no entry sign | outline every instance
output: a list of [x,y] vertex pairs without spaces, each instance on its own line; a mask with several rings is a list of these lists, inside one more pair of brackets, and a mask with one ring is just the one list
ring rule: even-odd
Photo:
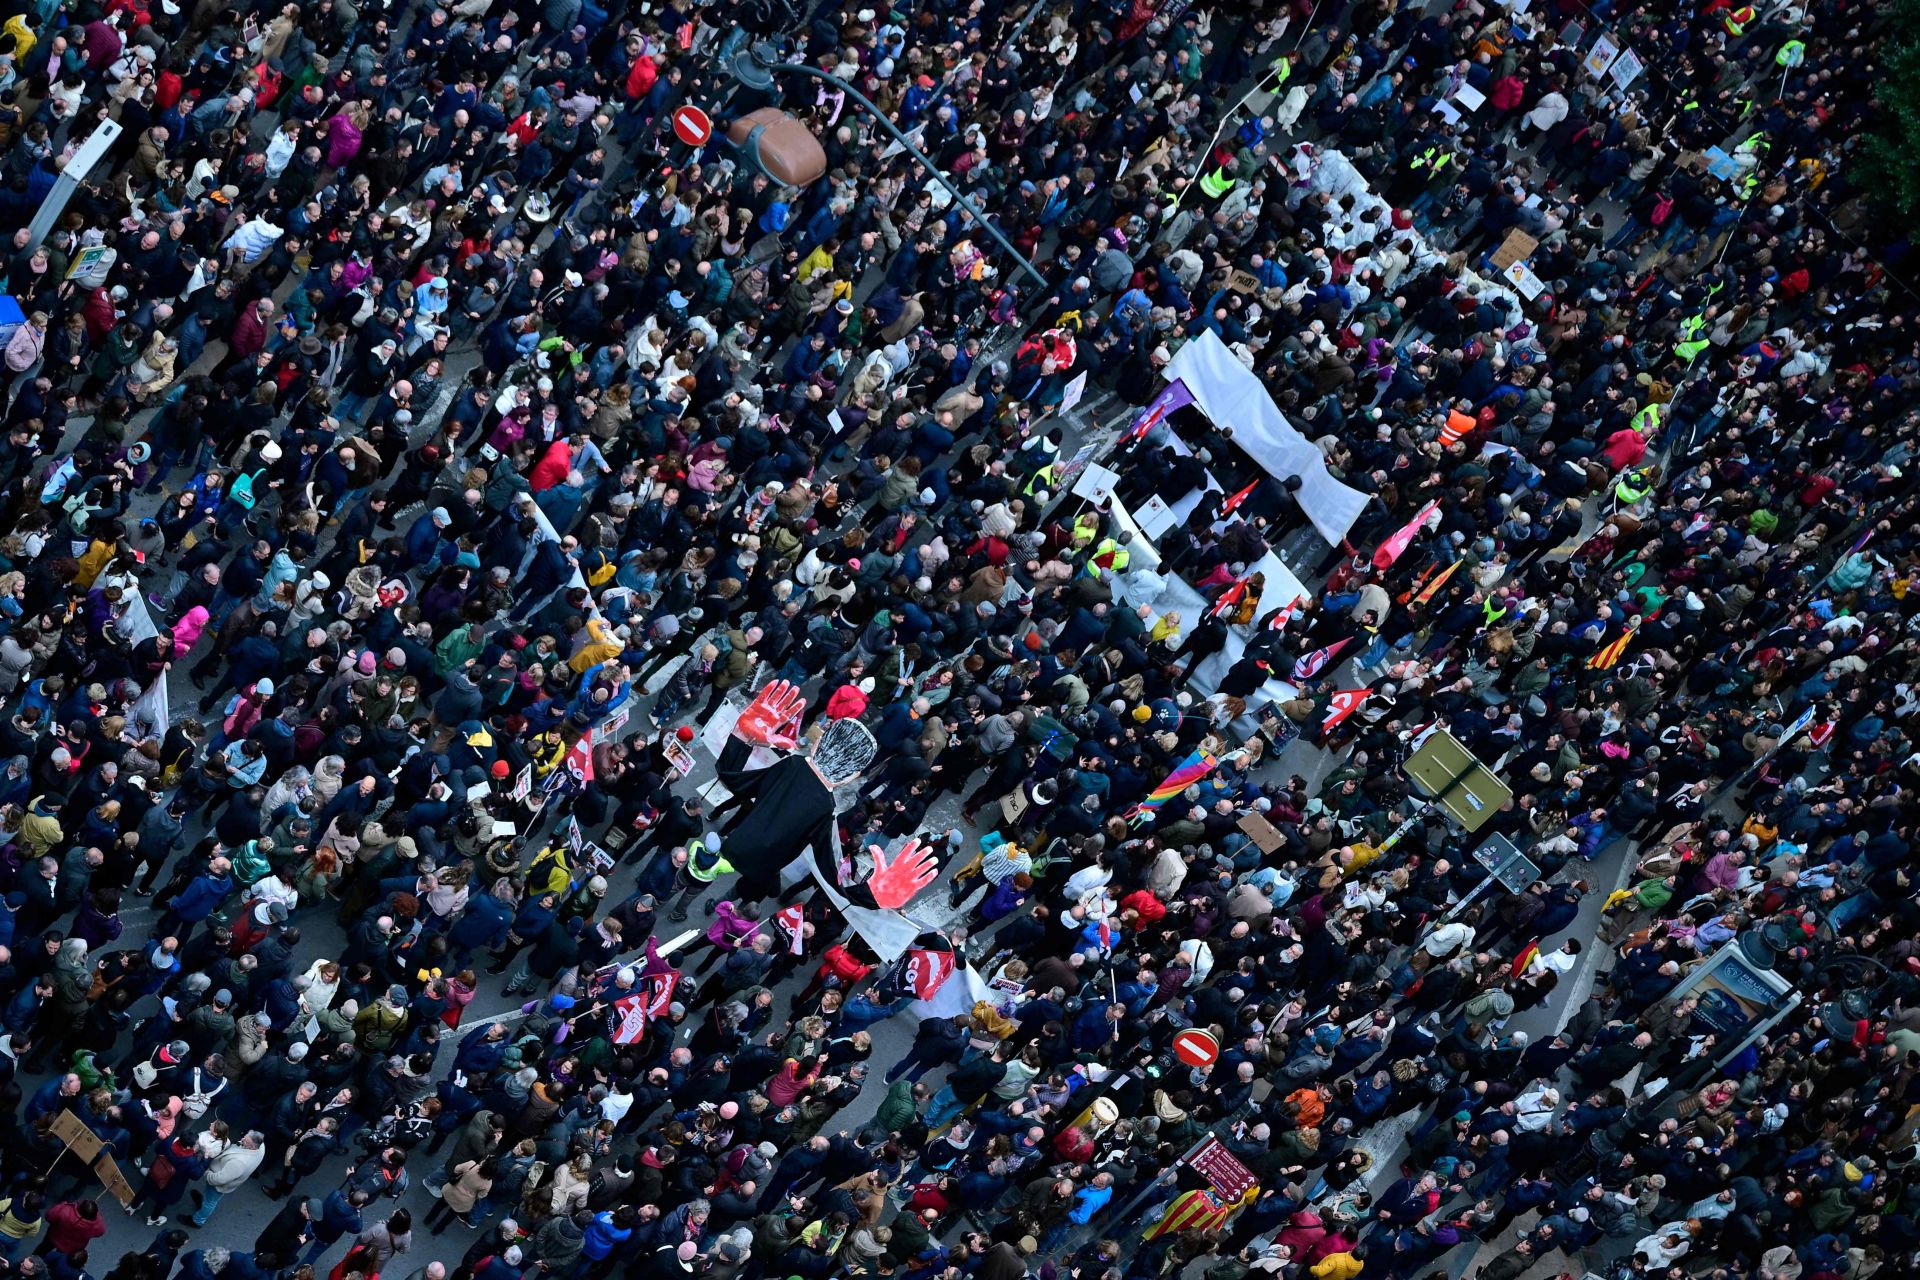
[[1188,1029],[1178,1034],[1172,1043],[1178,1060],[1191,1067],[1208,1067],[1217,1060],[1220,1050],[1219,1043],[1210,1032],[1199,1029]]
[[700,108],[689,104],[678,107],[672,114],[672,124],[675,135],[684,144],[696,147],[705,145],[712,136],[712,121],[706,112]]

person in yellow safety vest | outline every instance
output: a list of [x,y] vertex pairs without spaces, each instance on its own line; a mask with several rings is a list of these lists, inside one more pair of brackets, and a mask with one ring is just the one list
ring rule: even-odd
[[1625,471],[1615,486],[1615,497],[1622,507],[1629,507],[1636,505],[1652,492],[1653,485],[1645,471],[1637,469]]
[[1023,496],[1031,497],[1041,490],[1051,490],[1057,486],[1057,481],[1060,474],[1060,466],[1056,459],[1036,471],[1021,491]]
[[1796,39],[1789,39],[1776,54],[1776,65],[1785,68],[1799,66],[1804,59],[1806,45],[1803,41]]
[[1453,154],[1445,148],[1435,145],[1430,145],[1414,156],[1409,163],[1409,169],[1416,173],[1427,169],[1429,178],[1438,178],[1454,159]]
[[1737,39],[1743,35],[1745,30],[1755,19],[1755,9],[1750,5],[1736,5],[1728,10],[1723,17],[1723,28],[1729,38]]
[[1635,414],[1630,422],[1630,426],[1641,435],[1649,435],[1660,427],[1662,404],[1654,403],[1648,405]]
[[721,854],[721,837],[716,833],[689,841],[686,847],[688,857],[685,865],[678,868],[676,874],[676,891],[670,900],[671,905],[666,918],[677,923],[687,920],[692,901],[700,896],[711,883],[721,875],[733,872],[735,868]]
[[1504,602],[1505,597],[1490,597],[1482,604],[1483,620],[1483,626],[1489,628],[1494,626],[1512,611]]
[[1087,563],[1086,570],[1088,576],[1098,579],[1109,570],[1116,575],[1125,573],[1130,563],[1130,554],[1128,547],[1131,537],[1130,531],[1122,531],[1117,536],[1104,539],[1097,545]]
[[1224,166],[1217,166],[1215,169],[1203,175],[1199,184],[1203,192],[1208,198],[1217,200],[1225,196],[1236,184],[1236,180],[1225,171]]
[[1100,515],[1096,510],[1088,510],[1075,517],[1070,529],[1071,542],[1075,550],[1083,549],[1091,544],[1099,533]]

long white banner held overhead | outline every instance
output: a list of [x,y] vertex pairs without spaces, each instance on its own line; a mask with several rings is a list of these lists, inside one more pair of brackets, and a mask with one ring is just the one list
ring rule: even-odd
[[1366,505],[1367,495],[1340,482],[1328,470],[1320,450],[1287,420],[1259,380],[1211,330],[1184,345],[1167,366],[1166,377],[1183,381],[1196,404],[1216,423],[1231,429],[1234,443],[1276,478],[1300,477],[1301,487],[1294,496],[1323,539],[1338,545]]

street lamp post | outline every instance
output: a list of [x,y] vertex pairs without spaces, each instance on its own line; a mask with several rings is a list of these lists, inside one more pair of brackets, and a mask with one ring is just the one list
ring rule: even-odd
[[747,88],[764,93],[772,89],[777,75],[791,74],[823,81],[841,92],[873,118],[886,133],[929,172],[964,212],[972,218],[1042,291],[1046,288],[1046,279],[957,186],[876,104],[845,80],[812,65],[781,62],[771,45],[761,42],[735,54],[732,70],[736,78]]

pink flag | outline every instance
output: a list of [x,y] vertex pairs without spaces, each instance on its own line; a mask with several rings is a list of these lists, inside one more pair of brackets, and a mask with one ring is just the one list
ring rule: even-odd
[[1383,542],[1374,553],[1371,561],[1377,569],[1386,570],[1404,553],[1423,524],[1439,505],[1436,499],[1423,506],[1413,519]]
[[1312,652],[1297,660],[1292,669],[1292,676],[1295,683],[1300,683],[1311,679],[1328,666],[1331,660],[1351,642],[1351,636],[1341,639],[1330,645]]

